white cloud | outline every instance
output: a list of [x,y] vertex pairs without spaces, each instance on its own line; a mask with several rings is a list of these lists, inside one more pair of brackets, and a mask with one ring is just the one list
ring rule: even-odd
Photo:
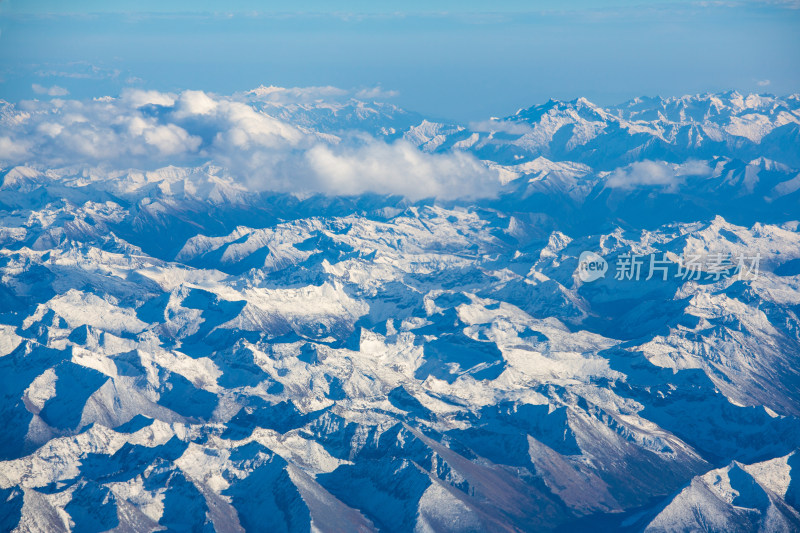
[[770,85],[771,83],[772,82],[768,79],[764,79],[756,82],[759,87],[766,87]]
[[713,174],[713,170],[706,161],[690,160],[678,166],[675,169],[676,176],[707,176]]
[[219,120],[216,124],[220,129],[215,140],[215,144],[225,147],[232,147],[238,149],[248,149],[256,147],[271,148],[273,149],[297,145],[303,141],[305,136],[302,132],[293,126],[258,111],[243,103],[237,102],[222,102],[214,116]]
[[363,89],[356,92],[355,97],[359,99],[374,100],[387,99],[396,97],[399,95],[398,91],[390,90],[386,90],[379,86]]
[[155,105],[167,107],[171,107],[175,102],[176,95],[169,93],[164,93],[153,90],[126,89],[122,91],[121,100],[134,108],[139,108],[148,105]]
[[[463,197],[484,197],[496,194],[499,186],[497,173],[471,155],[463,152],[426,154],[404,140],[390,144],[361,134],[344,132],[339,137],[314,131],[288,123],[261,110],[263,99],[292,99],[294,106],[299,99],[316,98],[328,94],[334,99],[348,93],[332,88],[291,89],[261,88],[259,94],[220,96],[198,91],[186,91],[176,94],[127,88],[119,98],[102,98],[91,100],[28,100],[12,106],[27,117],[24,121],[6,122],[4,134],[0,139],[0,165],[31,165],[48,168],[101,166],[107,169],[153,169],[168,166],[195,166],[206,161],[225,168],[232,177],[251,190],[346,195],[368,192],[403,195],[413,199],[435,196],[444,199]],[[271,113],[280,113],[283,103],[265,107]]]
[[157,148],[162,155],[172,155],[193,152],[199,147],[201,140],[199,137],[189,135],[185,130],[173,124],[157,125],[145,129],[142,134],[146,143]]
[[531,132],[533,129],[530,125],[522,122],[492,119],[490,120],[475,122],[470,123],[469,127],[472,131],[481,132],[501,132],[516,135],[523,135]]
[[800,9],[800,0],[751,0],[757,4],[765,4],[781,8],[792,9]]
[[683,183],[687,176],[701,176],[711,174],[712,170],[706,163],[698,161],[690,161],[680,165],[672,165],[665,162],[647,160],[633,163],[626,167],[617,169],[607,176],[605,185],[611,188],[626,189],[632,189],[640,187],[662,187],[670,191],[675,191],[679,185]]
[[404,195],[414,199],[433,197],[448,199],[463,197],[484,197],[496,195],[499,184],[497,175],[472,156],[462,152],[435,155],[422,152],[405,140],[389,144],[374,140],[357,147],[335,147],[318,144],[306,153],[306,157],[317,183],[313,184],[326,193],[341,194],[357,194],[365,191]]
[[29,156],[30,145],[26,142],[13,139],[7,136],[0,136],[0,161],[9,160],[19,160]]
[[175,114],[178,119],[193,115],[207,115],[214,111],[217,107],[217,102],[209,96],[204,91],[185,91],[178,97]]
[[69,91],[62,87],[55,85],[48,87],[43,86],[35,83],[31,85],[33,90],[36,94],[52,96],[54,97],[65,96],[69,94]]
[[37,131],[46,136],[53,138],[59,135],[63,131],[64,127],[63,125],[58,123],[52,122],[43,122],[36,127]]

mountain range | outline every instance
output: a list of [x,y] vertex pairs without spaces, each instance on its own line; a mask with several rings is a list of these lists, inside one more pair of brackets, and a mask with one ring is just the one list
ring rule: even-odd
[[[640,98],[608,108],[583,100],[546,102],[505,117],[467,124],[440,122],[383,102],[362,101],[341,92],[263,87],[229,96],[135,92],[87,101],[58,100],[0,103],[0,415],[0,529],[10,531],[648,531],[800,531],[800,96],[742,95],[735,92],[667,98]],[[595,282],[582,280],[580,258],[587,250],[603,258],[609,271]],[[725,257],[715,271],[707,263],[693,276],[681,275],[689,257]],[[643,276],[626,278],[621,265],[639,257]],[[746,277],[736,257],[751,257],[758,267]]]

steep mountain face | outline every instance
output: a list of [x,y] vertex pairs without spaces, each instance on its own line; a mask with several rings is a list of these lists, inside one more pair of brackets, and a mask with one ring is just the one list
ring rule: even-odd
[[[282,131],[340,144],[360,130],[391,146],[418,146],[403,156],[428,165],[428,157],[478,157],[499,192],[488,199],[413,200],[372,189],[350,196],[264,191],[214,158],[145,170],[29,159],[4,168],[0,190],[0,410],[7,427],[0,434],[0,529],[11,531],[598,531],[795,531],[800,529],[800,231],[800,98],[727,94],[638,100],[604,109],[583,100],[548,103],[472,126],[439,124],[388,105],[328,94],[313,96],[261,87],[225,104],[195,94],[151,99],[136,109],[160,135],[179,112],[205,116],[224,104],[247,120],[221,134],[180,122],[197,141],[198,158],[257,118],[281,123]],[[0,109],[0,160],[19,159],[2,142],[23,139],[37,113],[23,102]],[[608,264],[603,277],[587,280],[581,261],[588,250]],[[252,156],[261,122],[239,149]],[[330,153],[331,175],[347,152]]]
[[750,465],[743,465],[735,462],[723,468],[713,470],[692,480],[689,485],[659,509],[656,515],[639,518],[639,525],[649,532],[685,530],[738,531],[795,531],[800,529],[800,514],[797,510],[796,475],[797,453]]

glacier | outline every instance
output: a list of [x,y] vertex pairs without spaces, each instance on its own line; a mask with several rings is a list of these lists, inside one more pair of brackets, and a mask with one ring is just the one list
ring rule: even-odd
[[[0,529],[7,531],[698,531],[800,531],[800,97],[729,93],[643,98],[604,108],[583,99],[549,102],[475,124],[446,123],[338,90],[260,88],[231,95],[129,91],[113,99],[0,102],[0,414]],[[759,275],[744,279],[733,270],[686,280],[677,275],[681,256],[759,254]],[[665,257],[668,276],[618,280],[613,266],[629,255]],[[578,276],[579,257],[587,250],[605,259],[610,271],[594,282]]]

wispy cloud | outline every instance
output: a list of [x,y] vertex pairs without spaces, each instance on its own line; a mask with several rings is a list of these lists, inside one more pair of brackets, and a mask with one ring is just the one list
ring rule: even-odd
[[491,119],[491,120],[472,122],[469,124],[471,131],[482,132],[501,132],[510,134],[523,135],[534,130],[530,125],[525,123],[505,120]]
[[755,83],[760,87],[766,87],[770,85],[771,83],[772,82],[768,79],[763,79],[765,80],[760,80]]
[[755,3],[761,4],[765,4],[781,8],[792,9],[800,9],[800,0],[751,0]]
[[111,79],[117,79],[122,73],[118,68],[109,68],[84,61],[72,61],[70,62],[55,64],[51,63],[38,66],[35,75],[41,78],[55,78],[78,79],[92,80]]
[[61,96],[65,96],[69,94],[69,91],[62,87],[55,85],[48,87],[43,86],[35,83],[31,85],[33,90],[36,94],[42,95],[55,96],[53,97]]
[[706,163],[698,161],[689,161],[681,165],[673,165],[665,162],[645,160],[633,163],[626,167],[617,169],[607,176],[605,183],[607,187],[626,190],[644,187],[661,187],[673,193],[685,180],[689,176],[706,176],[711,174],[712,170]]
[[398,96],[400,92],[393,90],[386,90],[379,86],[362,89],[355,93],[356,98],[369,100],[374,99],[390,99]]

